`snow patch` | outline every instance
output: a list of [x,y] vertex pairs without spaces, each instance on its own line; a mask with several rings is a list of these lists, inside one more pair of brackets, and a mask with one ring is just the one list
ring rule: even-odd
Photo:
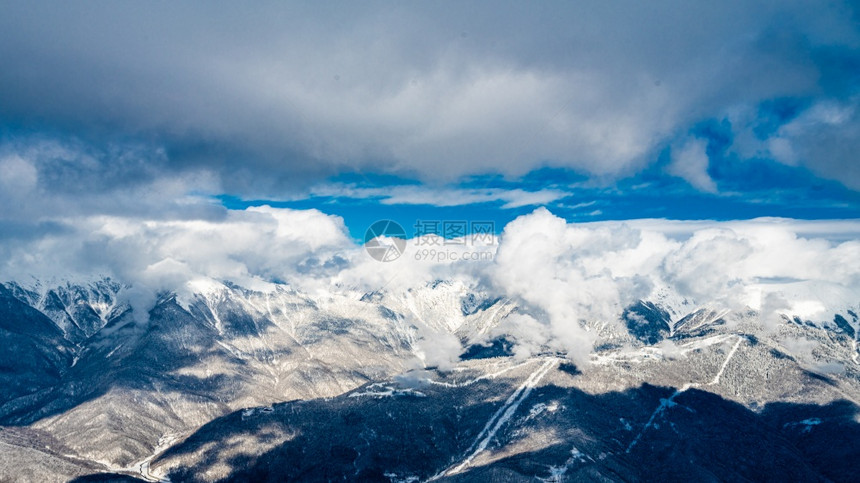
[[720,379],[726,368],[728,364],[736,352],[744,338],[738,337],[737,341],[732,348],[720,368],[720,369],[714,378],[710,383],[710,385],[714,385],[719,384]]
[[812,430],[814,426],[820,425],[823,421],[819,418],[809,418],[804,420],[796,422],[792,422],[784,424],[783,428],[790,428],[794,427],[801,428],[801,433],[808,433]]
[[357,397],[376,397],[374,398],[391,397],[411,396],[420,397],[426,397],[426,394],[411,388],[399,388],[383,383],[373,383],[365,388],[365,390],[360,392],[355,392],[349,395],[350,398]]
[[589,461],[593,461],[593,459],[582,452],[574,446],[570,449],[570,456],[563,466],[549,466],[549,477],[545,478],[536,478],[540,481],[548,483],[555,483],[565,481],[564,476],[573,465],[577,463],[585,463]]
[[387,472],[383,475],[389,479],[391,483],[414,483],[420,481],[420,478],[417,476],[412,476],[400,477],[395,473],[391,472]]

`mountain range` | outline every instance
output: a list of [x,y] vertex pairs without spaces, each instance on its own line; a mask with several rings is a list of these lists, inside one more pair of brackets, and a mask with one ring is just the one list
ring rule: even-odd
[[147,314],[135,314],[127,300],[128,285],[110,279],[81,282],[8,282],[0,285],[0,384],[0,481],[519,481],[758,480],[853,481],[860,450],[860,370],[858,300],[819,286],[796,286],[784,293],[826,301],[825,317],[812,318],[783,312],[775,323],[763,324],[762,315],[753,309],[692,303],[667,288],[619,310],[617,321],[580,321],[597,340],[585,363],[545,344],[523,352],[523,334],[506,331],[506,321],[525,314],[540,320],[542,314],[478,286],[451,279],[366,293],[346,290],[318,295],[303,293],[284,284],[264,292],[215,281],[195,283],[186,294],[162,293]]

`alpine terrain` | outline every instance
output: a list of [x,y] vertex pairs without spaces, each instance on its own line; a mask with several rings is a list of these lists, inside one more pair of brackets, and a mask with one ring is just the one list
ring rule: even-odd
[[[128,286],[106,279],[84,283],[10,282],[0,285],[0,376],[4,388],[0,401],[0,481],[382,481],[578,481],[757,480],[853,481],[860,452],[860,404],[859,299],[826,287],[798,283],[793,291],[827,295],[827,318],[812,320],[787,313],[768,325],[755,310],[693,304],[664,288],[618,312],[618,321],[581,321],[597,340],[588,360],[575,362],[566,354],[546,347],[523,351],[505,323],[529,310],[479,287],[454,280],[441,280],[422,286],[363,293],[346,290],[321,296],[302,293],[285,284],[265,293],[218,281],[192,284],[189,296],[163,292],[146,318],[134,313],[123,298]],[[449,363],[434,363],[431,356],[447,339],[459,342],[459,356]]]

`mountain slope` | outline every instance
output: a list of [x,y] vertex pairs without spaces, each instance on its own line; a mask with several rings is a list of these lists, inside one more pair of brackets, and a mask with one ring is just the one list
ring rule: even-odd
[[[314,479],[339,478],[517,480],[692,478],[740,479],[781,473],[758,460],[793,466],[807,479],[847,480],[848,469],[840,461],[857,456],[853,441],[860,390],[856,313],[848,295],[841,294],[832,320],[784,316],[766,327],[757,311],[695,305],[663,289],[619,312],[619,321],[590,321],[588,327],[599,334],[590,365],[577,368],[562,354],[545,351],[530,359],[512,356],[515,339],[505,332],[509,318],[527,314],[539,320],[542,315],[484,290],[454,280],[364,294],[347,291],[312,297],[282,285],[264,293],[222,283],[197,284],[186,295],[162,294],[146,317],[134,314],[123,300],[124,286],[103,280],[84,286],[0,285],[0,331],[10,342],[2,375],[13,390],[0,397],[0,429],[29,432],[27,438],[0,438],[14,456],[1,461],[16,475],[11,459],[26,473],[56,479],[114,474],[153,480],[168,474],[175,481],[207,481],[252,477]],[[716,444],[738,434],[746,454],[718,452]],[[829,449],[815,430],[844,445]]]

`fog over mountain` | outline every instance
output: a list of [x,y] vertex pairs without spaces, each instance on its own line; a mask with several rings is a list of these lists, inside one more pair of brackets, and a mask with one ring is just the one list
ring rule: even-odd
[[860,251],[857,223],[851,221],[803,222],[781,219],[760,219],[741,222],[673,223],[646,220],[624,223],[569,224],[542,208],[507,225],[498,240],[478,246],[455,245],[461,249],[477,248],[495,257],[492,263],[417,260],[421,239],[409,240],[406,255],[390,263],[379,263],[348,238],[341,219],[318,212],[261,207],[233,213],[219,222],[187,221],[134,223],[114,218],[87,219],[80,230],[51,237],[9,253],[5,272],[24,282],[35,273],[49,280],[61,273],[74,280],[91,280],[94,275],[113,279],[129,286],[118,295],[133,308],[141,324],[162,293],[176,293],[180,301],[194,296],[198,287],[223,281],[266,293],[284,285],[308,293],[362,293],[388,287],[416,287],[438,280],[460,280],[530,307],[542,314],[541,322],[531,318],[521,321],[537,341],[549,341],[575,358],[588,356],[594,338],[577,323],[594,319],[614,323],[622,310],[631,304],[664,291],[677,295],[691,306],[710,304],[724,308],[762,310],[763,325],[780,314],[830,321],[835,309],[855,303],[852,297],[860,288]]

